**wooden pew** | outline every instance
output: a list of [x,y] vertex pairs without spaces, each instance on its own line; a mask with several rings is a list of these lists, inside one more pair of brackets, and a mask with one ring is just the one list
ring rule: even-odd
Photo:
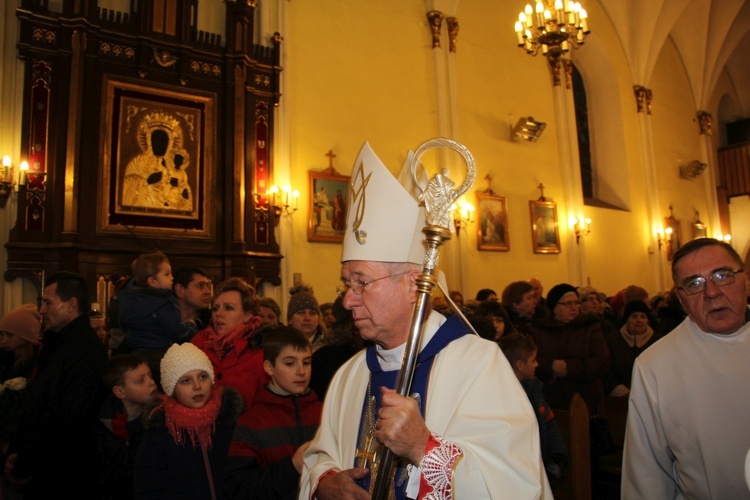
[[574,394],[568,409],[552,409],[569,453],[570,461],[564,477],[560,480],[551,480],[551,485],[555,499],[588,500],[592,499],[591,466],[589,424],[590,415],[585,402],[579,394]]
[[597,483],[609,491],[619,491],[621,479],[622,462],[629,397],[625,397],[605,396],[603,403],[603,413],[608,422],[613,442],[615,446],[615,450],[611,453],[598,457],[596,466],[597,472]]

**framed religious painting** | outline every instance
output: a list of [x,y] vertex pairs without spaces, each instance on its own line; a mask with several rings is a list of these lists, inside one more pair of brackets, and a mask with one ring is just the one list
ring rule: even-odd
[[162,87],[106,78],[104,84],[101,125],[100,205],[106,208],[100,214],[98,231],[106,233],[130,232],[160,234],[171,233],[190,238],[211,238],[213,231],[213,217],[208,186],[212,186],[215,148],[215,95],[198,93],[179,88]]
[[553,202],[536,200],[532,200],[528,203],[530,208],[532,246],[534,253],[545,254],[559,254],[561,250],[556,204]]
[[343,242],[346,226],[346,205],[349,193],[349,176],[340,175],[332,167],[321,172],[309,171],[310,199],[308,218],[308,242],[322,242],[339,243]]
[[[670,213],[670,216],[664,219],[665,231],[667,235],[667,261],[672,261],[674,254],[682,245],[682,239],[681,222],[675,218]],[[671,206],[670,211],[671,213]]]
[[494,193],[476,192],[477,210],[477,240],[478,250],[491,251],[509,251],[510,247],[507,210],[505,197],[496,195]]
[[695,220],[692,224],[692,239],[704,238],[708,237],[707,236],[707,226],[700,220],[698,210],[695,213]]

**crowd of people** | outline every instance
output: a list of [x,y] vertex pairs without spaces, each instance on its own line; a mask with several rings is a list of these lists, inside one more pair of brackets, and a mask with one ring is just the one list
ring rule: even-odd
[[[541,279],[510,282],[499,293],[484,287],[470,301],[459,291],[435,295],[420,315],[425,293],[420,284],[424,251],[422,232],[400,233],[384,222],[398,218],[405,227],[421,228],[425,220],[420,205],[364,145],[352,180],[353,203],[361,203],[355,230],[344,236],[340,287],[334,300],[320,304],[311,286],[296,285],[290,289],[285,326],[278,302],[259,295],[241,276],[215,284],[199,266],[172,270],[168,257],[159,251],[138,255],[105,312],[90,313],[89,286],[77,273],[62,272],[46,277],[40,307],[27,303],[0,317],[0,452],[4,469],[0,498],[35,500],[70,493],[81,499],[368,498],[384,484],[389,498],[551,498],[554,481],[562,479],[570,459],[554,416],[555,409],[567,409],[575,394],[581,395],[593,416],[600,412],[606,397],[630,398],[623,463],[622,498],[748,498],[743,469],[750,444],[750,430],[741,420],[750,408],[749,272],[732,246],[707,237],[686,243],[672,258],[673,290],[652,297],[636,284],[607,297],[594,287],[557,283],[545,295]],[[398,391],[403,361],[415,356],[408,393]],[[411,347],[412,319],[421,315],[418,344]]]
[[[345,264],[345,286],[337,300],[319,305],[311,286],[293,286],[287,306],[287,327],[280,320],[281,308],[272,298],[260,297],[246,281],[234,276],[214,286],[205,272],[197,267],[176,270],[180,283],[174,280],[168,258],[160,252],[138,256],[133,265],[134,277],[143,265],[148,269],[118,292],[114,325],[99,312],[89,313],[87,285],[78,274],[62,272],[47,278],[40,308],[26,303],[0,318],[3,390],[0,394],[0,450],[4,459],[3,498],[42,498],[66,486],[97,498],[294,498],[305,470],[303,459],[323,417],[327,423],[319,439],[331,439],[330,419],[321,405],[334,382],[331,411],[340,412],[349,395],[336,371],[365,348],[398,347],[379,320],[363,321],[363,288],[371,282],[352,279],[366,273],[395,277],[419,270],[411,264],[359,267]],[[680,288],[650,298],[644,289],[633,284],[609,297],[590,286],[554,285],[544,297],[540,279],[508,283],[499,294],[487,287],[467,301],[459,290],[433,297],[432,306],[460,339],[459,310],[479,336],[499,346],[535,413],[543,466],[549,481],[561,478],[568,465],[568,454],[554,420],[554,408],[566,409],[575,393],[582,396],[593,415],[599,412],[605,395],[626,398],[645,385],[669,379],[651,354],[639,371],[639,358],[660,339],[676,345],[688,314],[676,297]],[[639,459],[625,458],[625,491],[640,492],[644,449],[654,431],[663,442],[671,437],[654,423],[639,421],[632,431],[644,440],[629,439],[629,451]],[[683,274],[692,295],[727,291],[742,264],[737,255],[734,263],[709,269],[709,274]],[[99,475],[86,475],[63,458],[72,448],[81,452],[86,470],[97,470]],[[349,473],[351,482],[369,490],[366,459]],[[374,399],[376,407],[402,404],[385,392]],[[650,392],[635,394],[636,405],[655,405]],[[111,329],[121,329],[122,340],[115,346]],[[133,301],[141,303],[138,316],[129,313]],[[346,372],[344,381],[358,380],[358,372]],[[662,470],[672,450],[653,466]],[[718,320],[698,327],[710,333]],[[399,321],[408,323],[408,306]],[[715,311],[704,311],[706,323]],[[362,410],[356,403],[351,418]],[[702,442],[710,454],[715,446]]]
[[[313,355],[319,367],[313,384],[322,396],[336,369],[364,345],[356,333],[350,312],[342,307],[340,299],[320,307],[311,287],[297,286],[290,290],[286,327],[280,320],[281,309],[274,299],[258,297],[253,287],[240,277],[232,277],[215,285],[199,266],[172,270],[168,257],[160,252],[141,254],[133,261],[132,276],[123,279],[105,314],[90,310],[89,291],[83,277],[73,272],[61,272],[46,279],[41,308],[28,303],[0,317],[1,374],[0,407],[0,453],[4,469],[0,499],[50,498],[59,491],[76,491],[80,498],[124,499],[135,498],[295,498],[303,452],[317,430],[323,401],[311,387]],[[80,460],[66,457],[73,451]]]

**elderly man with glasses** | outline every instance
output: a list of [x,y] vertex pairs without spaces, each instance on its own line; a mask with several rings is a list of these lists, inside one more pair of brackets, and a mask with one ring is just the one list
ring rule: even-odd
[[335,375],[327,392],[319,431],[304,455],[299,498],[341,498],[370,499],[376,474],[384,474],[378,463],[385,446],[395,456],[390,493],[400,498],[552,498],[543,468],[536,417],[507,360],[495,344],[477,337],[456,315],[449,318],[428,310],[415,372],[408,399],[394,391],[417,301],[417,282],[425,252],[423,228],[426,220],[415,198],[389,172],[366,143],[355,164],[350,189],[347,228],[343,250],[340,293],[362,338],[374,343],[347,362]]
[[677,328],[649,348],[637,358],[633,371],[623,464],[622,496],[626,499],[649,498],[741,499],[750,497],[744,476],[745,457],[750,447],[750,426],[747,421],[750,409],[750,314],[747,303],[750,273],[742,268],[742,259],[728,243],[703,237],[687,243],[675,253],[672,264],[672,273],[678,297],[688,316]]

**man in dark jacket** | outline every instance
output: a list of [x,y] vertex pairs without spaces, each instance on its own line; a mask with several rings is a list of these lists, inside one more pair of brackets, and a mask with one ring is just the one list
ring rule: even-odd
[[89,308],[89,296],[86,284],[80,274],[61,272],[47,278],[40,310],[45,326],[36,369],[30,380],[31,401],[22,419],[17,437],[11,442],[4,469],[7,476],[18,482],[25,482],[24,498],[28,500],[55,498],[66,491],[78,498],[98,498],[98,484],[96,471],[96,450],[92,433],[98,409],[103,401],[104,389],[101,380],[101,370],[107,359],[106,349],[91,327],[86,313]]

